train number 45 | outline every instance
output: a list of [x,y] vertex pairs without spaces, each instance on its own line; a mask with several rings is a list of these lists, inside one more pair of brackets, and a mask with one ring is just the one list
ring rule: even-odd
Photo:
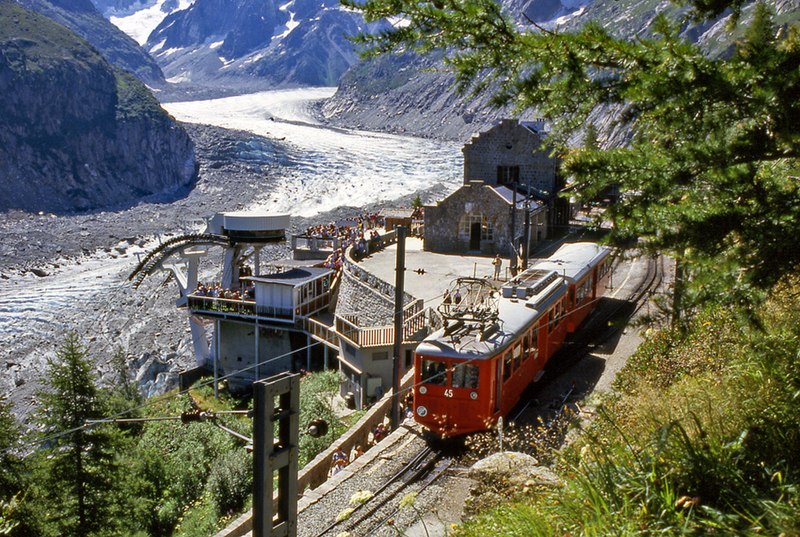
[[453,396],[453,390],[451,389],[445,389],[444,392],[444,396],[448,398],[452,398]]

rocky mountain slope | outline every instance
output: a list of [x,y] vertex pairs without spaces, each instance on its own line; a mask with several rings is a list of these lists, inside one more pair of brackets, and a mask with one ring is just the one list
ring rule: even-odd
[[32,211],[64,212],[134,204],[144,196],[171,194],[191,184],[196,176],[196,163],[193,145],[185,131],[170,118],[143,84],[131,75],[111,66],[86,42],[65,28],[36,13],[26,10],[11,0],[0,0],[0,92],[4,97],[0,102],[0,210],[17,209]]
[[175,81],[219,85],[249,84],[256,80],[263,85],[335,85],[343,72],[357,61],[357,54],[347,37],[365,29],[365,25],[358,14],[342,9],[337,0],[292,0],[282,3],[271,0],[198,0],[188,8],[169,14],[149,37],[145,48],[156,58],[168,78]]
[[[411,134],[419,136],[464,141],[498,120],[511,114],[511,110],[494,109],[489,105],[488,96],[475,97],[458,95],[453,87],[454,79],[437,57],[418,57],[409,56],[387,56],[357,64],[345,73],[340,82],[336,94],[320,107],[320,116],[329,123],[372,130]],[[535,114],[529,113],[524,119],[532,119]]]
[[17,0],[23,7],[39,13],[68,28],[86,40],[99,50],[108,61],[118,67],[132,73],[150,86],[160,86],[164,84],[164,76],[158,64],[130,37],[108,21],[94,6],[90,0]]
[[[405,56],[387,56],[356,65],[343,76],[337,92],[321,109],[322,115],[331,123],[373,129],[449,138],[465,141],[475,132],[510,114],[513,110],[497,110],[490,107],[486,97],[457,96],[453,87],[454,78],[438,58]],[[551,30],[573,30],[591,20],[600,22],[613,32],[629,36],[646,34],[656,13],[670,11],[680,18],[683,12],[666,0],[531,0],[527,2],[508,0],[501,3],[522,27],[535,23]],[[682,29],[684,35],[700,44],[713,55],[726,53],[732,44],[721,39],[721,31],[727,19],[723,18],[715,23],[701,25],[685,22]],[[777,14],[779,24],[800,20],[800,0],[767,0]],[[608,122],[614,111],[596,110],[593,121],[604,130],[613,131]],[[616,130],[610,135],[614,144],[623,142],[627,133]],[[749,11],[745,10],[745,21]]]

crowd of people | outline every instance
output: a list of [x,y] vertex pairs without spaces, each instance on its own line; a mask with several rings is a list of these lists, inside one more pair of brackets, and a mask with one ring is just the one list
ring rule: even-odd
[[332,253],[328,256],[323,264],[323,267],[337,270],[341,269],[343,262],[343,252],[342,248],[338,248]]
[[197,287],[193,294],[200,297],[223,298],[221,299],[255,301],[254,286],[251,281],[237,289],[231,289],[223,288],[219,282],[207,285],[201,282]]
[[327,258],[323,263],[324,267],[338,270],[342,267],[344,251],[350,246],[354,246],[355,256],[361,258],[377,250],[380,246],[380,234],[373,228],[384,225],[383,217],[376,213],[369,213],[356,217],[353,221],[353,225],[320,224],[306,229],[306,236],[311,238],[330,239],[339,239],[339,246]]
[[316,225],[308,227],[306,230],[305,236],[312,238],[333,239],[339,239],[343,240],[352,239],[359,233],[363,234],[367,230],[383,226],[383,217],[377,213],[369,213],[352,218],[352,224],[338,225],[334,223]]
[[[381,244],[380,239],[380,234],[375,230],[371,230],[366,234],[360,232],[358,238],[355,243],[354,250],[354,254],[358,259],[362,258],[370,253],[378,250]],[[369,239],[366,238],[368,234]]]

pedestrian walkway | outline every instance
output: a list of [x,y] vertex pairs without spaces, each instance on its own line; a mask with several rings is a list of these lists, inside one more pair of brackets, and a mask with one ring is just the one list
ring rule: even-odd
[[[406,253],[404,286],[406,292],[417,298],[424,300],[427,307],[436,307],[441,303],[443,291],[458,277],[472,277],[491,278],[493,272],[492,257],[434,253],[422,250],[422,240],[414,237],[408,237],[406,241]],[[382,251],[372,255],[360,262],[359,266],[388,283],[395,284],[397,245],[393,244]]]

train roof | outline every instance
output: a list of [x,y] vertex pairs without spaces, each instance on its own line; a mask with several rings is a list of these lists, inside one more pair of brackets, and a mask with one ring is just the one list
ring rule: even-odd
[[524,296],[501,296],[498,301],[497,317],[494,322],[487,323],[467,322],[460,326],[458,321],[452,322],[446,327],[438,330],[426,338],[417,348],[417,352],[431,357],[473,359],[483,359],[494,355],[509,345],[520,333],[543,315],[550,306],[566,294],[567,282],[552,271],[541,275],[540,286],[535,294],[528,294]]
[[498,291],[496,316],[477,315],[464,311],[460,321],[458,306],[453,306],[445,327],[428,336],[417,348],[417,352],[427,356],[445,358],[478,359],[491,357],[509,345],[519,334],[543,315],[554,303],[565,295],[569,285],[581,279],[610,255],[610,248],[593,243],[579,242],[564,244],[551,256],[538,262],[511,280]]
[[542,271],[555,271],[573,284],[582,278],[597,264],[610,255],[610,248],[591,242],[564,243],[551,257],[542,260],[533,265],[532,269]]

